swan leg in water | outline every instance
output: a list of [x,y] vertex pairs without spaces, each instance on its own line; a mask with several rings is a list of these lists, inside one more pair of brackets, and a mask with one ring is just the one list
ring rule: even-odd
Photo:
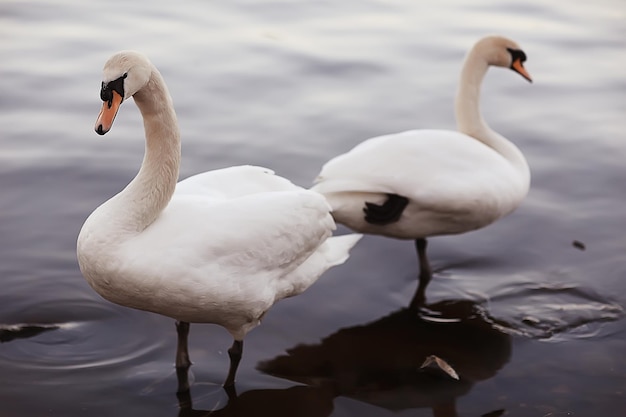
[[426,238],[419,238],[415,240],[415,244],[419,261],[420,272],[418,278],[418,286],[416,291],[410,304],[410,308],[414,309],[423,306],[425,302],[425,291],[432,278],[432,271],[426,254],[427,242]]
[[243,340],[237,340],[235,339],[231,347],[228,351],[229,356],[230,360],[230,365],[228,374],[226,379],[224,383],[224,387],[229,387],[234,386],[236,372],[243,353]]
[[[182,321],[177,321],[176,324],[178,339],[176,358],[176,370],[178,382],[178,393],[183,393],[189,391],[188,375],[188,371],[191,365],[188,350],[188,338],[190,323]],[[229,371],[226,379],[223,385],[225,389],[230,387],[234,387],[236,373],[243,353],[243,340],[236,340],[235,338],[231,347],[228,351],[230,362]]]
[[[399,221],[403,213],[409,202],[409,198],[395,194],[388,194],[387,199],[384,203],[380,205],[369,202],[366,202],[363,211],[365,215],[364,219],[367,223],[379,225],[387,225]],[[411,308],[418,308],[425,303],[425,291],[432,277],[432,271],[426,253],[427,242],[425,238],[416,238],[415,243],[419,264],[418,286],[410,305]]]
[[189,390],[189,385],[187,376],[188,370],[191,366],[191,362],[189,358],[188,347],[188,336],[190,324],[187,322],[177,321],[176,324],[178,339],[175,366],[176,364],[176,370],[178,382],[178,393],[182,393]]

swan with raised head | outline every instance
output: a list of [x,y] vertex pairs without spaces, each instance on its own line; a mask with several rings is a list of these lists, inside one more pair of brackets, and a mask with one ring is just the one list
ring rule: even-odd
[[509,68],[531,81],[530,77],[523,65],[527,56],[514,41],[498,36],[489,36],[478,41],[469,52],[462,68],[455,106],[458,131],[436,130],[414,130],[372,138],[361,143],[348,152],[332,159],[324,165],[312,189],[323,194],[331,204],[335,221],[359,232],[415,241],[420,266],[419,285],[410,305],[418,306],[424,302],[426,286],[433,276],[426,253],[426,238],[431,236],[462,233],[484,227],[511,212],[520,204],[528,192],[530,180],[529,168],[521,151],[511,142],[490,128],[482,118],[479,108],[480,86],[489,66]]
[[[230,366],[224,387],[232,387],[242,352],[244,335],[259,324],[264,314],[278,300],[302,293],[330,267],[343,263],[349,257],[349,251],[361,236],[356,234],[330,237],[335,227],[328,204],[320,194],[298,187],[265,167],[241,166],[205,172],[177,183],[181,155],[179,130],[172,100],[162,77],[156,67],[141,53],[124,51],[114,55],[106,62],[100,95],[104,103],[94,129],[101,135],[108,132],[122,102],[132,97],[142,114],[145,131],[145,156],[138,174],[123,190],[97,208],[84,223],[77,240],[77,256],[80,268],[88,283],[105,299],[121,305],[162,314],[177,320],[178,341],[176,359],[177,370],[186,372],[190,365],[187,344],[189,323],[213,323],[223,326],[234,338],[233,344],[229,350]],[[188,385],[179,378],[179,392],[187,391]]]

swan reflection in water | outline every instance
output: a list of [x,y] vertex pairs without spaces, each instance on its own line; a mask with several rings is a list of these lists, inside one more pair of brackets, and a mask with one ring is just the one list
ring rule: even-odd
[[[284,389],[260,389],[247,391],[238,396],[232,387],[227,405],[221,409],[212,411],[194,409],[190,391],[177,394],[179,405],[178,417],[202,417],[206,416],[217,417],[246,417],[261,416],[284,417],[327,417],[332,414],[334,394],[329,387],[321,386],[305,386],[299,385]],[[230,388],[223,388],[229,392]]]
[[[227,391],[229,398],[226,407],[213,411],[194,410],[190,392],[178,394],[180,408],[178,417],[220,416],[255,416],[262,415],[283,416],[326,417],[332,414],[334,397],[345,396],[393,411],[417,408],[432,408],[434,417],[457,417],[456,398],[468,393],[475,383],[493,377],[509,361],[511,354],[511,337],[494,328],[495,321],[489,317],[479,304],[468,300],[451,300],[431,304],[420,310],[404,308],[368,324],[341,329],[314,345],[300,345],[288,350],[287,354],[260,363],[257,368],[265,373],[302,384],[285,389],[263,389],[247,391],[238,396],[234,390]],[[433,355],[448,362],[459,376],[458,381],[436,367],[422,367],[425,360]],[[487,415],[495,417],[503,414],[505,410],[491,410]],[[178,378],[186,378],[186,374],[180,374]]]
[[[258,364],[258,369],[268,374],[315,387],[322,387],[330,390],[334,396],[345,396],[394,411],[415,408],[432,407],[434,416],[456,416],[455,398],[467,394],[475,382],[492,378],[509,361],[511,354],[511,337],[495,329],[494,322],[479,304],[468,300],[439,301],[421,312],[407,308],[399,310],[368,324],[341,329],[314,345],[300,345],[288,350],[287,354]],[[422,363],[433,354],[451,365],[459,376],[459,380],[454,379],[435,366],[422,368]],[[487,415],[499,416],[504,410],[496,410]]]

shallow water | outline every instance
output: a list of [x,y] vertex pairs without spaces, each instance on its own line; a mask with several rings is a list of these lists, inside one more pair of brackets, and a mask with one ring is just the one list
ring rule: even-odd
[[[512,416],[617,416],[626,414],[626,326],[622,316],[626,295],[624,185],[626,86],[626,8],[623,2],[606,0],[580,6],[564,1],[444,1],[435,6],[406,1],[263,1],[151,2],[149,7],[118,1],[7,1],[0,3],[0,185],[3,192],[0,201],[0,361],[3,383],[0,389],[0,416],[152,416],[197,415],[193,410],[217,410],[216,415],[355,416],[503,415]],[[86,216],[133,178],[143,158],[142,123],[134,104],[125,104],[110,135],[99,137],[92,130],[98,112],[101,68],[108,56],[122,48],[146,52],[163,73],[174,99],[183,137],[182,177],[208,169],[240,164],[265,165],[298,184],[308,186],[325,161],[371,136],[413,128],[454,128],[452,105],[460,64],[467,49],[482,35],[500,33],[519,41],[527,54],[533,85],[507,70],[490,70],[482,92],[483,114],[492,127],[514,141],[526,155],[533,175],[529,196],[516,212],[488,228],[468,234],[430,239],[429,254],[437,273],[428,290],[429,314],[420,320],[404,311],[416,286],[416,258],[411,243],[369,236],[361,241],[346,264],[331,270],[302,296],[279,302],[248,337],[237,381],[238,398],[229,402],[219,385],[226,376],[230,336],[218,326],[191,325],[190,345],[193,406],[177,399],[174,369],[175,333],[172,319],[112,305],[98,297],[82,278],[75,261],[75,239]],[[418,365],[431,353],[447,358],[462,377],[458,382]]]

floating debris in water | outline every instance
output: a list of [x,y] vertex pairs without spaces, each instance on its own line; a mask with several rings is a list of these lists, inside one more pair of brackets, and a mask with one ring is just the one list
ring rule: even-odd
[[503,415],[507,411],[504,409],[497,409],[499,410],[495,410],[482,415],[481,417],[499,417]]
[[580,241],[576,240],[575,239],[572,243],[573,246],[578,249],[584,251],[586,248],[585,244]]
[[32,337],[46,331],[58,329],[61,326],[53,324],[14,324],[8,325],[0,324],[0,343],[3,343],[11,341],[15,339]]
[[424,368],[434,363],[442,370],[447,374],[454,379],[459,380],[459,377],[455,370],[445,361],[435,355],[431,355],[426,358],[424,362],[420,368]]

